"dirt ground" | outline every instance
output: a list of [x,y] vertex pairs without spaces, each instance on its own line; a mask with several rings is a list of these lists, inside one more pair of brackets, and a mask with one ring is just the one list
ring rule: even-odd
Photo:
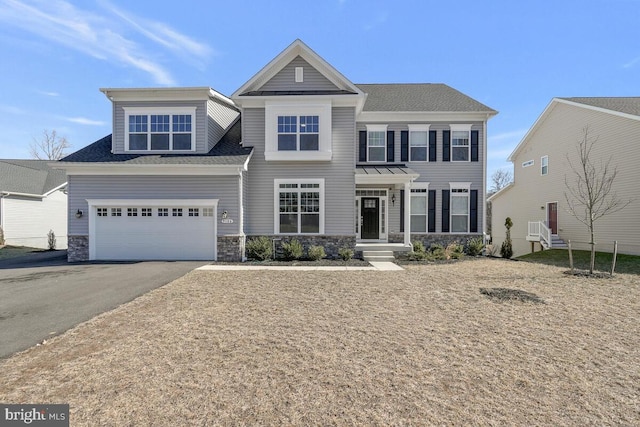
[[0,362],[0,403],[70,403],[72,426],[121,425],[517,425],[636,425],[640,424],[640,275],[619,275],[611,279],[594,279],[564,275],[561,268],[495,259],[479,259],[439,265],[410,266],[403,272],[369,272],[195,271],[174,282],[89,321],[37,347]]

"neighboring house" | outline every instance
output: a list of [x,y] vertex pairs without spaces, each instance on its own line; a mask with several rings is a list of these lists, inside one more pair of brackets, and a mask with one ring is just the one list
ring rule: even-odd
[[614,241],[618,241],[620,252],[640,255],[640,173],[637,166],[640,161],[640,97],[629,97],[623,98],[606,97],[602,98],[554,98],[521,141],[509,158],[514,165],[514,183],[489,198],[492,205],[492,235],[494,244],[499,247],[505,237],[504,219],[510,216],[514,224],[511,230],[514,252],[516,256],[546,247],[563,247],[566,241],[571,240],[573,248],[587,249],[590,239],[587,228],[567,211],[565,177],[570,186],[576,179],[569,165],[568,154],[572,163],[577,166],[577,145],[583,137],[583,130],[588,127],[589,137],[597,139],[590,158],[596,166],[611,159],[611,166],[617,168],[618,172],[612,190],[623,200],[631,200],[631,204],[620,211],[602,218],[595,223],[597,251],[612,251]]
[[0,225],[4,232],[6,245],[23,246],[48,249],[48,234],[51,229],[55,233],[58,249],[65,249],[67,245],[67,179],[64,171],[50,168],[48,161],[38,160],[0,160]]
[[483,236],[486,163],[486,124],[496,111],[443,84],[354,84],[298,39],[228,98],[209,88],[101,89],[113,103],[113,134],[65,158],[59,165],[69,174],[69,235],[69,260],[102,259],[193,259],[242,260],[246,238],[263,235],[273,238],[276,245],[294,236],[306,246],[319,243],[334,256],[342,246],[364,251],[374,242],[391,251],[410,250],[412,240],[446,243]]

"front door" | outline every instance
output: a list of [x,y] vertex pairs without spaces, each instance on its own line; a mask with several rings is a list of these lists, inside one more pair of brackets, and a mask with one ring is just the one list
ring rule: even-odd
[[361,239],[379,239],[379,198],[371,198],[361,197],[361,216],[362,220],[361,225]]
[[548,203],[548,210],[547,208],[548,216],[548,226],[551,231],[552,234],[557,234],[557,224],[558,220],[557,211],[557,202],[552,202],[554,203]]

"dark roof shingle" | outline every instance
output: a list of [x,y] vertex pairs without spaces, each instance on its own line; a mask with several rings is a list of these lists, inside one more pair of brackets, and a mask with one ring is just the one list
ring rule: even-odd
[[568,97],[566,98],[557,98],[564,100],[609,110],[633,115],[640,116],[640,97]]
[[441,112],[485,112],[493,114],[498,113],[489,107],[450,87],[444,84],[428,83],[414,84],[356,84],[362,91],[368,94],[363,111],[412,112],[410,111]]

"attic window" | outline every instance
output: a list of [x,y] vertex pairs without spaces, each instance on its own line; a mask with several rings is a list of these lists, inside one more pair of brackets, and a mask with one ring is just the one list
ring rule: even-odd
[[302,67],[295,67],[295,81],[296,83],[300,83],[304,81],[303,72],[304,68]]
[[148,109],[143,107],[124,107],[125,115],[125,151],[195,151],[195,125],[196,109],[192,107],[164,108],[160,107]]

